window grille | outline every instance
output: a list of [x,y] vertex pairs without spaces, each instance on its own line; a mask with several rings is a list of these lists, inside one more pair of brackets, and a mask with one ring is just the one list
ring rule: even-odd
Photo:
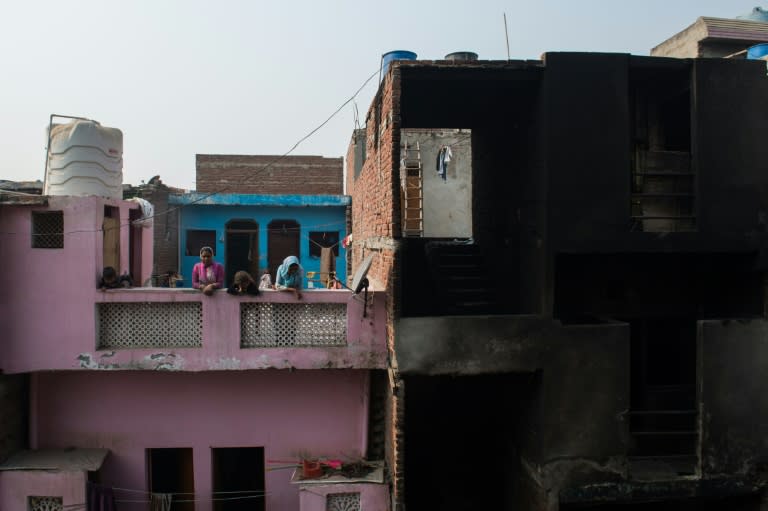
[[98,349],[170,348],[193,348],[202,346],[202,304],[198,302],[141,302],[137,303],[97,303]]
[[361,511],[360,498],[360,493],[334,493],[326,495],[326,511]]
[[330,303],[301,303],[297,304],[267,303],[241,303],[240,315],[241,319],[241,348],[260,347],[310,346],[342,346],[347,344],[347,311],[346,304]]
[[64,248],[64,223],[62,211],[45,211],[43,212],[32,212],[32,248]]
[[43,496],[28,496],[28,511],[63,511],[63,497]]

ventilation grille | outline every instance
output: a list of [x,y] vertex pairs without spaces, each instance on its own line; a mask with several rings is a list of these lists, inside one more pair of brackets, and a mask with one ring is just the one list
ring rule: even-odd
[[98,349],[170,348],[193,348],[202,346],[202,308],[200,302],[178,303],[143,302],[139,303],[97,303],[98,331]]
[[[30,496],[28,499],[28,511],[63,511],[63,497],[41,496]],[[359,507],[355,509],[359,509]]]
[[361,511],[360,498],[360,493],[335,493],[333,494],[328,494],[326,498],[326,511]]
[[258,347],[319,346],[342,346],[347,344],[347,304],[308,303],[294,304],[267,303],[242,303],[240,311],[241,323],[241,348]]
[[62,211],[49,211],[47,212],[32,212],[32,248],[64,248],[64,224]]

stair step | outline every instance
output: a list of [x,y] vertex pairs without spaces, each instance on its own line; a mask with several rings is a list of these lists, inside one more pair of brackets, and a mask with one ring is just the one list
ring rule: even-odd
[[633,431],[629,433],[634,436],[693,436],[698,435],[698,431]]

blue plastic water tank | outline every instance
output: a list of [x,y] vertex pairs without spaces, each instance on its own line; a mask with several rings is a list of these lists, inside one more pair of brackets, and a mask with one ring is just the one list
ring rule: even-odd
[[754,7],[752,11],[748,14],[742,16],[738,16],[737,19],[741,19],[755,21],[764,22],[768,22],[768,11],[763,10],[761,7]]
[[417,54],[413,52],[404,50],[394,50],[386,53],[382,55],[382,76],[386,75],[390,64],[394,60],[417,60]]
[[753,60],[764,59],[768,54],[768,43],[762,43],[750,47],[747,51],[747,59]]

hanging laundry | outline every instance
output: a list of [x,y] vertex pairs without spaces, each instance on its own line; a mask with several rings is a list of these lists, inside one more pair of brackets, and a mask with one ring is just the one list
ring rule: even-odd
[[453,157],[451,147],[449,146],[442,146],[438,153],[436,163],[436,170],[439,176],[441,176],[443,180],[447,180],[447,172],[449,163]]
[[115,511],[116,508],[113,489],[110,487],[102,486],[91,482],[87,482],[86,490],[87,496],[87,511]]
[[332,248],[322,247],[320,257],[320,275],[321,281],[326,288],[331,273],[335,274],[336,268],[335,259],[335,255]]
[[154,206],[148,201],[142,198],[135,197],[127,199],[127,200],[138,204],[140,208],[142,214],[141,218],[133,221],[132,224],[136,225],[140,225],[146,228],[153,226],[154,210]]
[[172,502],[172,494],[158,493],[152,493],[150,500],[150,511],[170,511]]

